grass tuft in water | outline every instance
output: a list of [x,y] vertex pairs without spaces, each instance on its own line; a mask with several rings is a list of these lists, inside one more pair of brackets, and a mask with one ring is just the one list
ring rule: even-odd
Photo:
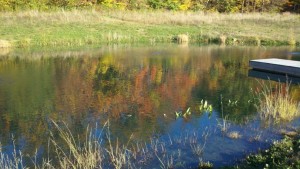
[[[50,157],[48,152],[48,158],[38,159],[37,155],[30,161],[23,161],[23,156],[21,151],[17,151],[16,146],[11,154],[1,152],[1,145],[0,148],[0,169],[25,169],[27,164],[34,168],[45,169],[54,169],[59,168],[63,169],[76,168],[84,169],[105,168],[114,168],[118,169],[125,168],[136,168],[151,167],[155,166],[154,162],[162,168],[166,168],[189,167],[182,160],[182,156],[186,154],[186,150],[193,153],[200,158],[201,156],[206,144],[206,140],[211,131],[207,130],[200,137],[198,132],[191,133],[187,133],[177,138],[169,138],[169,140],[161,140],[157,138],[150,138],[150,143],[142,142],[144,143],[135,142],[134,143],[131,136],[127,143],[120,143],[117,138],[115,138],[110,135],[109,122],[106,122],[102,128],[100,135],[94,135],[95,132],[87,127],[85,138],[80,138],[73,134],[65,123],[59,123],[52,121],[54,129],[51,133],[47,150],[53,152]],[[170,148],[175,146],[179,148],[174,151],[170,151]]]
[[229,132],[227,135],[229,138],[234,139],[238,139],[242,137],[242,135],[237,131],[231,131],[233,132]]
[[257,93],[256,93],[258,100],[258,104],[256,104],[257,109],[259,112],[260,116],[263,120],[270,121],[278,122],[281,121],[290,121],[299,116],[300,114],[300,103],[292,98],[290,94],[290,83],[287,82],[283,84],[276,84],[274,88],[271,83],[270,81],[269,84],[261,83],[260,82],[261,89],[258,89]]
[[16,149],[14,139],[13,141],[14,149],[12,154],[12,158],[11,158],[7,155],[3,153],[2,152],[2,146],[0,142],[0,168],[3,169],[23,169],[27,168],[23,165],[23,156],[21,151],[17,151]]
[[53,120],[53,123],[58,131],[60,136],[65,142],[67,146],[67,151],[62,147],[58,143],[53,137],[51,141],[54,145],[60,168],[81,168],[85,169],[96,168],[102,168],[101,165],[103,158],[102,150],[101,145],[99,138],[94,137],[89,130],[89,128],[87,128],[87,133],[85,142],[82,144],[74,138],[74,136],[68,128],[65,130],[56,123]]

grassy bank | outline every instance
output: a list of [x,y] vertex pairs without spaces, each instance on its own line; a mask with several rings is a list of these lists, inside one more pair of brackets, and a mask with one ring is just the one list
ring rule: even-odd
[[300,168],[300,157],[299,153],[300,145],[300,140],[299,135],[296,137],[286,137],[281,141],[277,141],[268,149],[260,152],[256,154],[249,155],[241,165],[233,168],[241,168],[245,169],[258,168],[283,168],[281,169],[288,168]]
[[178,35],[188,35],[188,42],[193,43],[210,44],[210,43],[234,45],[299,45],[300,41],[300,15],[290,14],[261,14],[257,13],[243,14],[232,14],[204,13],[160,11],[106,11],[84,10],[75,10],[71,11],[41,12],[36,11],[16,12],[0,12],[0,47],[21,47],[23,48],[35,46],[40,47],[45,46],[49,47],[64,46],[79,46],[96,44],[115,43],[148,43],[175,42]]

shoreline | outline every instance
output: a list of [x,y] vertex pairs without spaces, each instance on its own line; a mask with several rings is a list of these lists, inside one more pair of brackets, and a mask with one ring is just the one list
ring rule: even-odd
[[147,11],[106,11],[84,10],[77,10],[46,12],[33,11],[13,12],[4,12],[0,13],[0,22],[5,24],[0,25],[0,48],[32,48],[49,47],[53,48],[62,46],[69,47],[73,47],[114,44],[145,44],[168,43],[177,43],[207,45],[212,44],[224,45],[253,46],[300,46],[300,28],[296,25],[300,25],[300,15],[296,14],[275,14],[259,13],[237,14],[229,14],[194,12]]

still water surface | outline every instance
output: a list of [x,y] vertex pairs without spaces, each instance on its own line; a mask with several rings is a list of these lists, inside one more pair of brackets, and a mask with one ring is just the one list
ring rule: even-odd
[[[154,138],[165,144],[167,156],[161,156],[162,161],[174,158],[174,167],[197,167],[199,160],[210,161],[216,167],[235,164],[247,154],[268,147],[273,140],[283,138],[278,131],[283,128],[289,130],[299,126],[300,119],[295,119],[291,122],[274,125],[269,125],[258,118],[254,103],[254,91],[258,86],[258,80],[248,76],[248,63],[250,59],[267,58],[272,57],[290,59],[297,58],[293,53],[298,49],[280,48],[245,47],[193,46],[162,45],[164,46],[141,47],[123,46],[75,51],[56,51],[35,52],[29,51],[0,53],[0,140],[3,147],[2,151],[9,154],[13,150],[12,137],[15,141],[16,148],[22,150],[23,154],[33,157],[36,150],[39,157],[46,157],[49,137],[49,133],[54,129],[51,120],[58,122],[65,122],[73,133],[80,138],[85,138],[84,133],[88,125],[99,129],[109,119],[109,131],[112,137],[124,143],[140,141],[150,145]],[[160,168],[160,161],[155,156],[146,162],[135,164],[143,168]],[[199,112],[199,106],[202,100],[213,106],[213,112]],[[300,91],[298,86],[292,86],[292,96],[299,101]],[[191,112],[189,116],[176,118],[175,112],[184,112],[190,108]],[[203,151],[197,154],[192,147],[198,145],[203,147]],[[227,136],[232,132],[239,133],[239,138],[233,139]],[[222,131],[225,121],[228,127],[226,132]],[[229,102],[237,103],[231,106]]]

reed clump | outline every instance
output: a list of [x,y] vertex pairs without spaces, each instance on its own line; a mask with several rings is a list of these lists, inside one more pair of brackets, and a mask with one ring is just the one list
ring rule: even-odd
[[189,42],[189,36],[186,34],[180,34],[176,36],[176,39],[177,43],[181,44],[185,44]]
[[[50,131],[50,140],[48,146],[48,157],[36,160],[37,156],[29,161],[24,160],[23,156],[21,151],[15,151],[11,154],[1,152],[1,143],[0,146],[0,169],[27,169],[29,164],[32,168],[47,169],[54,169],[58,168],[63,169],[77,168],[84,169],[92,169],[113,168],[117,169],[126,168],[143,168],[147,165],[153,163],[161,166],[161,168],[173,168],[179,163],[181,163],[181,155],[183,151],[189,151],[200,157],[204,150],[206,144],[206,140],[210,132],[208,130],[203,132],[202,137],[198,135],[200,133],[187,133],[179,137],[173,138],[170,137],[169,140],[161,140],[157,138],[150,138],[150,143],[142,143],[136,140],[134,142],[130,136],[128,143],[119,143],[118,138],[110,136],[109,121],[104,124],[100,131],[94,131],[88,128],[86,130],[84,138],[79,138],[72,133],[65,123],[59,123],[52,121],[54,128],[55,129]],[[170,151],[168,150],[174,146],[179,147],[177,151]]]
[[231,131],[233,132],[229,132],[227,135],[229,138],[234,139],[238,139],[242,137],[242,135],[237,131]]
[[300,103],[298,100],[294,100],[291,96],[290,91],[290,83],[287,82],[283,84],[277,84],[273,87],[271,83],[268,84],[260,83],[261,89],[260,91],[257,91],[258,100],[258,104],[256,104],[256,106],[261,118],[264,120],[277,122],[282,121],[290,121],[299,116],[300,114]]
[[[65,130],[62,129],[57,123],[53,122],[58,131],[60,136],[64,141],[67,145],[68,149],[68,151],[64,150],[57,142],[56,140],[52,139],[51,140],[55,148],[60,167],[61,168],[80,168],[87,169],[98,168],[102,168],[101,165],[103,157],[101,149],[101,142],[95,137],[91,135],[91,132],[87,131],[86,141],[81,146],[80,143],[74,137],[69,129]],[[65,153],[68,152],[70,153]]]
[[16,150],[15,146],[14,149],[14,150],[12,154],[13,158],[11,158],[7,155],[3,153],[2,152],[2,146],[0,142],[0,168],[3,169],[20,169],[18,168],[22,169],[26,167],[23,164],[23,156],[21,152]]
[[12,46],[10,42],[6,40],[1,40],[0,38],[0,48],[10,48]]
[[220,35],[219,40],[220,38],[220,43],[223,45],[227,44],[226,43],[227,36],[225,35]]

